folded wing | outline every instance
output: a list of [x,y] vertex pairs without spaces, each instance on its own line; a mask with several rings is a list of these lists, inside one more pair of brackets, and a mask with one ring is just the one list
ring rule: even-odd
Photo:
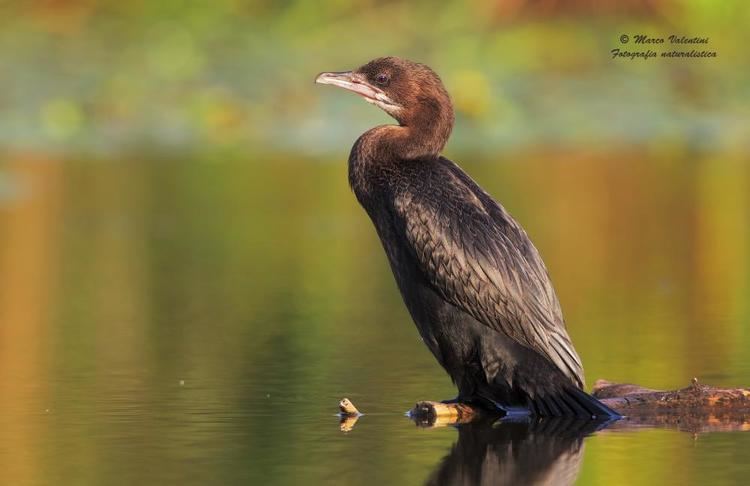
[[[435,170],[446,172],[434,179],[442,181],[440,186],[430,184],[430,179],[422,182],[431,186],[429,191],[410,191],[396,196],[394,210],[421,270],[442,297],[492,329],[505,334],[520,344],[537,352],[547,358],[581,388],[584,382],[582,365],[567,333],[558,302],[541,258],[523,230],[510,216],[458,167],[442,158]],[[445,187],[446,180],[450,180],[453,187]]]

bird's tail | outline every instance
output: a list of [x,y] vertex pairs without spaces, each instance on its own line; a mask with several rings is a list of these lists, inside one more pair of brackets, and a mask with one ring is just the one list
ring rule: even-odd
[[599,401],[599,400],[580,389],[574,386],[570,386],[563,388],[558,394],[551,394],[539,395],[529,399],[529,408],[536,416],[574,416],[587,419],[608,420],[621,418],[622,416]]

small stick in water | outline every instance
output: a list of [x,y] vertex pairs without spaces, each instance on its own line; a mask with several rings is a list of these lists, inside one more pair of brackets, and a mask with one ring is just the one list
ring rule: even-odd
[[339,403],[340,412],[344,416],[357,416],[362,414],[359,411],[348,398],[343,398]]
[[340,414],[340,428],[342,432],[347,432],[351,431],[361,415],[362,415],[348,398],[344,398],[339,402]]

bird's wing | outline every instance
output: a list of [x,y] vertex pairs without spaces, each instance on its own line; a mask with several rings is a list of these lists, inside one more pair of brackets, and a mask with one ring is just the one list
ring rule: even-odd
[[582,387],[583,383],[582,365],[567,333],[558,302],[541,258],[524,232],[512,218],[460,169],[451,163],[451,167],[442,166],[441,178],[424,181],[429,190],[407,191],[394,196],[394,210],[420,268],[428,280],[444,298],[490,328],[502,332],[520,344],[547,357],[565,374]]

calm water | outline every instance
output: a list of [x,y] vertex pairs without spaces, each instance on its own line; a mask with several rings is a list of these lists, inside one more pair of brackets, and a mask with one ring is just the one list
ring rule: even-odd
[[[75,161],[10,156],[0,168],[0,478],[4,484],[422,484],[557,482],[577,477],[579,484],[741,484],[750,476],[750,432],[697,434],[665,429],[607,430],[594,433],[583,424],[560,422],[537,424],[482,424],[461,428],[417,428],[404,414],[417,400],[451,398],[455,390],[419,339],[400,299],[373,229],[347,188],[343,161],[313,161],[277,156],[158,160]],[[530,154],[501,163],[478,162],[465,167],[524,224],[548,263],[572,336],[586,366],[589,387],[598,377],[662,388],[684,387],[694,375],[716,386],[750,385],[750,173],[747,162],[731,155],[709,157],[668,150],[663,153]],[[347,396],[365,413],[350,432],[341,432],[336,414],[338,399]]]

